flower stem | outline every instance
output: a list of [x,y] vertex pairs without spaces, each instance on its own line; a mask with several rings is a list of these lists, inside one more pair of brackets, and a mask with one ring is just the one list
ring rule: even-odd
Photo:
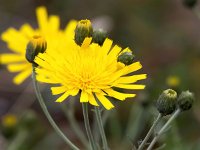
[[[100,140],[100,136],[99,132],[96,132],[96,129],[98,125],[96,117],[96,115],[94,112],[93,121],[94,119],[93,128],[94,137],[97,142]],[[103,126],[104,127],[107,120],[111,112],[109,111],[105,111],[102,116],[102,120]]]
[[156,119],[148,132],[146,136],[142,142],[139,146],[138,150],[142,150],[144,147],[146,143],[152,134],[156,126],[159,122],[162,117],[162,114],[159,113]]
[[152,150],[152,149],[154,145],[157,141],[159,137],[163,134],[170,124],[181,112],[181,110],[179,107],[175,112],[165,124],[156,135],[152,141],[147,149],[148,150]]
[[88,148],[88,144],[89,146],[87,139],[84,134],[80,128],[76,119],[75,120],[74,112],[74,108],[73,106],[69,108],[68,109],[65,105],[61,105],[61,109],[62,109],[66,117],[69,121],[71,127],[74,131],[76,135],[80,138],[80,140],[85,147]]
[[96,145],[92,134],[89,121],[88,110],[88,104],[86,103],[82,103],[83,114],[84,120],[86,131],[89,141],[91,145],[92,150],[96,150]]
[[97,121],[97,122],[99,129],[102,140],[103,145],[103,149],[105,150],[109,150],[106,137],[104,130],[103,123],[101,116],[101,115],[100,111],[98,107],[95,107],[95,113]]
[[32,77],[35,91],[39,102],[42,109],[47,118],[52,126],[61,138],[63,138],[63,139],[66,143],[67,144],[69,145],[71,149],[76,150],[81,150],[73,144],[63,133],[56,124],[53,119],[49,113],[47,108],[45,104],[39,89],[38,82],[37,84],[35,71],[34,64],[33,66]]

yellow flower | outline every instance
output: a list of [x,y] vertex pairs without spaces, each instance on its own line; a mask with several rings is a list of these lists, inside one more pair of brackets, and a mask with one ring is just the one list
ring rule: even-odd
[[[135,62],[131,64],[126,66],[119,62],[117,62],[118,55],[121,54],[122,48],[116,45],[112,46],[112,40],[106,39],[102,46],[95,43],[91,43],[92,38],[86,38],[81,46],[78,45],[72,40],[63,39],[57,48],[53,50],[49,49],[45,53],[41,53],[35,58],[35,62],[40,66],[36,68],[37,80],[47,83],[54,84],[51,88],[53,95],[63,94],[55,102],[62,102],[67,99],[68,96],[74,96],[81,92],[80,97],[80,103],[87,102],[95,106],[99,106],[100,103],[108,110],[114,107],[112,103],[109,101],[108,97],[112,97],[122,101],[126,99],[126,98],[135,97],[135,94],[126,93],[118,92],[113,88],[132,89],[144,89],[145,85],[134,84],[136,81],[141,80],[146,78],[146,74],[138,74],[131,75],[129,74],[142,68],[140,62]],[[122,50],[125,51],[130,51],[129,48]]]
[[166,84],[171,87],[176,87],[180,85],[180,78],[177,76],[168,76],[166,80]]
[[5,127],[12,127],[16,125],[17,124],[17,120],[16,116],[11,114],[6,114],[8,115],[3,116],[2,121],[2,125]]
[[12,28],[7,29],[2,35],[2,40],[6,42],[8,46],[8,48],[15,53],[11,53],[1,54],[1,64],[6,64],[9,71],[12,72],[20,72],[14,77],[13,82],[16,84],[21,84],[27,77],[31,75],[32,68],[31,64],[27,61],[25,57],[26,47],[27,43],[31,40],[33,36],[40,36],[44,37],[48,44],[48,47],[56,47],[58,41],[62,36],[66,36],[66,33],[69,38],[73,38],[74,36],[74,30],[76,26],[76,21],[71,21],[64,30],[60,30],[60,21],[58,16],[52,15],[48,17],[47,12],[45,7],[40,7],[36,9],[36,13],[38,24],[38,29],[34,29],[28,24],[23,24],[19,30]]

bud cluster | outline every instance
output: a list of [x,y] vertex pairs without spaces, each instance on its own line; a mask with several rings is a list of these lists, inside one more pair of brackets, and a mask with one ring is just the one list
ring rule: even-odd
[[185,111],[190,109],[191,108],[194,101],[194,97],[193,93],[192,93],[188,91],[184,91],[177,97],[177,92],[171,89],[166,89],[168,90],[164,90],[156,102],[156,105],[157,109],[163,116],[168,115],[172,113],[177,109],[180,109],[181,111]]
[[[100,44],[98,45],[102,46],[104,42],[107,37],[107,33],[101,29],[100,29],[93,31],[92,25],[90,21],[90,20],[85,19],[87,20],[80,20],[77,24],[75,31],[75,40],[76,44],[80,45],[81,46],[83,42],[86,37],[92,37],[92,42],[95,43]],[[131,51],[129,52],[124,52],[119,55],[117,59],[117,61],[123,63],[125,65],[129,65],[133,63],[135,57],[132,53]]]
[[99,44],[101,46],[105,40],[107,36],[106,32],[101,29],[93,31],[92,23],[91,23],[89,19],[88,21],[87,19],[85,20],[80,20],[77,24],[75,31],[75,41],[78,45],[82,45],[83,42],[86,37],[92,37],[92,42],[95,43]]

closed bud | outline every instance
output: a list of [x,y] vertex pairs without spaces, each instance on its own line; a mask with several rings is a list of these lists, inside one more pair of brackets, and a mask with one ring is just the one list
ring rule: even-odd
[[79,45],[81,45],[86,37],[92,37],[93,31],[92,25],[90,21],[91,20],[89,20],[85,19],[87,20],[82,20],[78,22],[75,30],[75,42]]
[[131,50],[130,52],[125,52],[118,56],[118,57],[117,61],[122,63],[126,65],[129,65],[133,63],[135,57],[132,53]]
[[183,0],[183,2],[184,6],[191,9],[192,8],[197,4],[197,0]]
[[165,89],[159,97],[156,103],[156,104],[157,109],[163,116],[168,115],[172,113],[176,110],[177,96],[177,95],[176,91],[175,91],[171,89],[167,89],[166,91]]
[[107,33],[101,29],[94,31],[93,34],[92,39],[93,37],[93,42],[96,43],[97,43],[101,46],[104,42],[107,36]]
[[178,98],[178,106],[181,110],[185,111],[190,109],[192,106],[194,101],[194,97],[193,93],[192,93],[188,91],[183,91]]
[[45,39],[41,36],[33,36],[33,37],[29,42],[27,45],[26,50],[26,58],[30,63],[34,63],[34,60],[36,56],[40,53],[44,53],[47,47],[47,43]]

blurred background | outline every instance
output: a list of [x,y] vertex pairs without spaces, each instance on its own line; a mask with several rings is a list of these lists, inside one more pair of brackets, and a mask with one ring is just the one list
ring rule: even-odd
[[[148,79],[142,83],[147,85],[145,90],[137,92],[138,96],[125,102],[121,103],[107,115],[108,119],[105,125],[106,132],[111,149],[121,150],[128,149],[137,144],[144,137],[157,114],[157,110],[154,106],[155,101],[163,90],[169,88],[173,88],[179,93],[184,90],[189,90],[195,93],[196,100],[191,110],[181,114],[173,124],[170,130],[163,136],[157,145],[161,147],[164,142],[163,150],[200,150],[200,105],[199,101],[200,93],[200,20],[199,14],[200,10],[200,5],[198,2],[192,9],[184,5],[182,0],[105,0],[98,1],[90,0],[0,0],[0,33],[11,27],[19,28],[23,23],[28,23],[37,28],[37,23],[34,9],[38,6],[46,6],[49,14],[55,14],[61,17],[61,26],[63,29],[70,19],[91,19],[93,24],[97,28],[102,28],[107,31],[110,38],[124,48],[128,46],[133,50],[137,60],[140,60],[143,65],[141,72],[148,74]],[[69,149],[62,140],[53,130],[43,113],[36,99],[30,77],[24,83],[19,86],[13,84],[12,80],[15,74],[8,72],[5,66],[0,64],[0,116],[2,121],[7,117],[9,123],[17,127],[11,127],[8,131],[1,127],[0,142],[0,150],[63,150]],[[82,149],[85,149],[84,144],[80,142],[70,125],[69,116],[67,118],[60,105],[54,103],[55,97],[50,97],[50,91],[48,85],[41,85],[43,93],[47,100],[46,103],[52,116],[68,137]],[[76,97],[76,103],[74,116],[77,120],[81,128],[85,133],[81,108]],[[10,52],[6,44],[1,39],[0,44],[0,53],[6,53]],[[94,113],[91,110],[91,122]],[[68,103],[66,101],[66,107],[70,107]],[[11,145],[8,149],[6,145]],[[13,114],[9,116],[5,115]]]

